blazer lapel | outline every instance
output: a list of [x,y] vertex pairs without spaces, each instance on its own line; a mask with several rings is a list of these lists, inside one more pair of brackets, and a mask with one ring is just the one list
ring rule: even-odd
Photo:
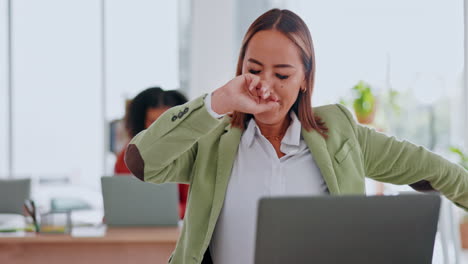
[[219,146],[218,152],[217,169],[217,173],[215,183],[215,188],[213,201],[213,205],[210,217],[210,226],[209,235],[211,235],[224,202],[227,187],[231,173],[233,165],[240,141],[242,135],[242,131],[238,128],[234,128],[229,125],[226,128],[227,132],[221,136]]
[[340,194],[340,192],[336,177],[327,147],[325,140],[315,129],[309,132],[302,128],[302,135],[305,141],[308,146],[310,151],[320,170],[329,190],[330,194]]

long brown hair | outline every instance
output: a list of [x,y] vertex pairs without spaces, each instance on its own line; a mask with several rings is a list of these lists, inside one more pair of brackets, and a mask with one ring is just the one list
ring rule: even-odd
[[[305,74],[305,83],[304,92],[300,92],[296,100],[291,109],[295,112],[303,127],[308,131],[314,129],[325,138],[327,138],[326,133],[328,129],[323,121],[319,117],[314,115],[311,105],[311,98],[314,86],[315,72],[315,57],[311,35],[304,21],[297,15],[289,10],[271,9],[259,17],[252,23],[244,37],[237,64],[236,76],[241,75],[243,62],[248,45],[253,36],[260,31],[273,29],[282,33],[287,37],[298,47]],[[247,122],[254,116],[241,112],[232,113],[231,126],[245,129]]]

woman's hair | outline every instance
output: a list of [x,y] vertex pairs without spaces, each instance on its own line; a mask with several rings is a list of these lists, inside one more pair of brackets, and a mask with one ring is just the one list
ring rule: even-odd
[[[291,109],[295,112],[303,127],[308,131],[314,129],[324,137],[327,137],[326,133],[328,129],[318,116],[314,115],[311,105],[311,98],[313,91],[315,76],[315,57],[311,35],[304,21],[297,15],[289,10],[271,9],[256,19],[249,28],[243,39],[237,65],[236,76],[241,76],[244,57],[250,41],[257,32],[265,30],[276,30],[282,33],[292,41],[299,50],[305,74],[306,86],[302,88],[306,92],[300,92],[297,99]],[[253,115],[240,112],[234,112],[231,121],[232,126],[238,127],[244,129],[247,123]]]
[[186,97],[178,91],[174,90],[169,91],[165,91],[159,87],[151,87],[139,93],[129,104],[126,112],[125,121],[125,126],[128,133],[130,137],[134,137],[140,132],[145,129],[145,122],[146,118],[147,110],[153,108],[160,108],[171,107],[182,104],[186,103],[187,101]]

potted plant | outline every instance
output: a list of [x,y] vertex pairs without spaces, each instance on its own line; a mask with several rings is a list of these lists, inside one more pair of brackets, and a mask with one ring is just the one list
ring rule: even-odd
[[[468,214],[465,213],[461,220],[460,226],[461,240],[462,248],[467,249],[468,249]],[[454,147],[450,147],[450,151],[458,155],[459,157],[459,164],[467,170],[468,170],[468,154],[463,152],[460,148]]]
[[459,162],[458,163],[467,170],[468,170],[468,153],[464,153],[461,149],[462,148],[455,147],[453,146],[448,149],[453,153],[457,154],[459,158]]
[[375,117],[376,107],[376,99],[369,85],[363,81],[359,81],[357,85],[352,88],[355,92],[356,98],[353,102],[353,107],[357,118],[360,124],[369,124],[373,123]]

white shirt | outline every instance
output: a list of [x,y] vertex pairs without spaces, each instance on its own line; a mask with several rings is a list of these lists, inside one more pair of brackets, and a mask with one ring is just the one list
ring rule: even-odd
[[[262,197],[280,196],[321,195],[328,193],[326,184],[305,142],[301,137],[301,123],[293,112],[291,115],[292,121],[281,143],[280,150],[286,155],[279,159],[270,142],[264,137],[253,119],[249,123],[242,136],[228,185],[223,207],[217,222],[210,245],[210,251],[214,264],[236,264],[240,263],[247,264],[254,262],[257,209],[258,200]],[[209,104],[205,101],[208,111],[212,112],[210,99]]]

